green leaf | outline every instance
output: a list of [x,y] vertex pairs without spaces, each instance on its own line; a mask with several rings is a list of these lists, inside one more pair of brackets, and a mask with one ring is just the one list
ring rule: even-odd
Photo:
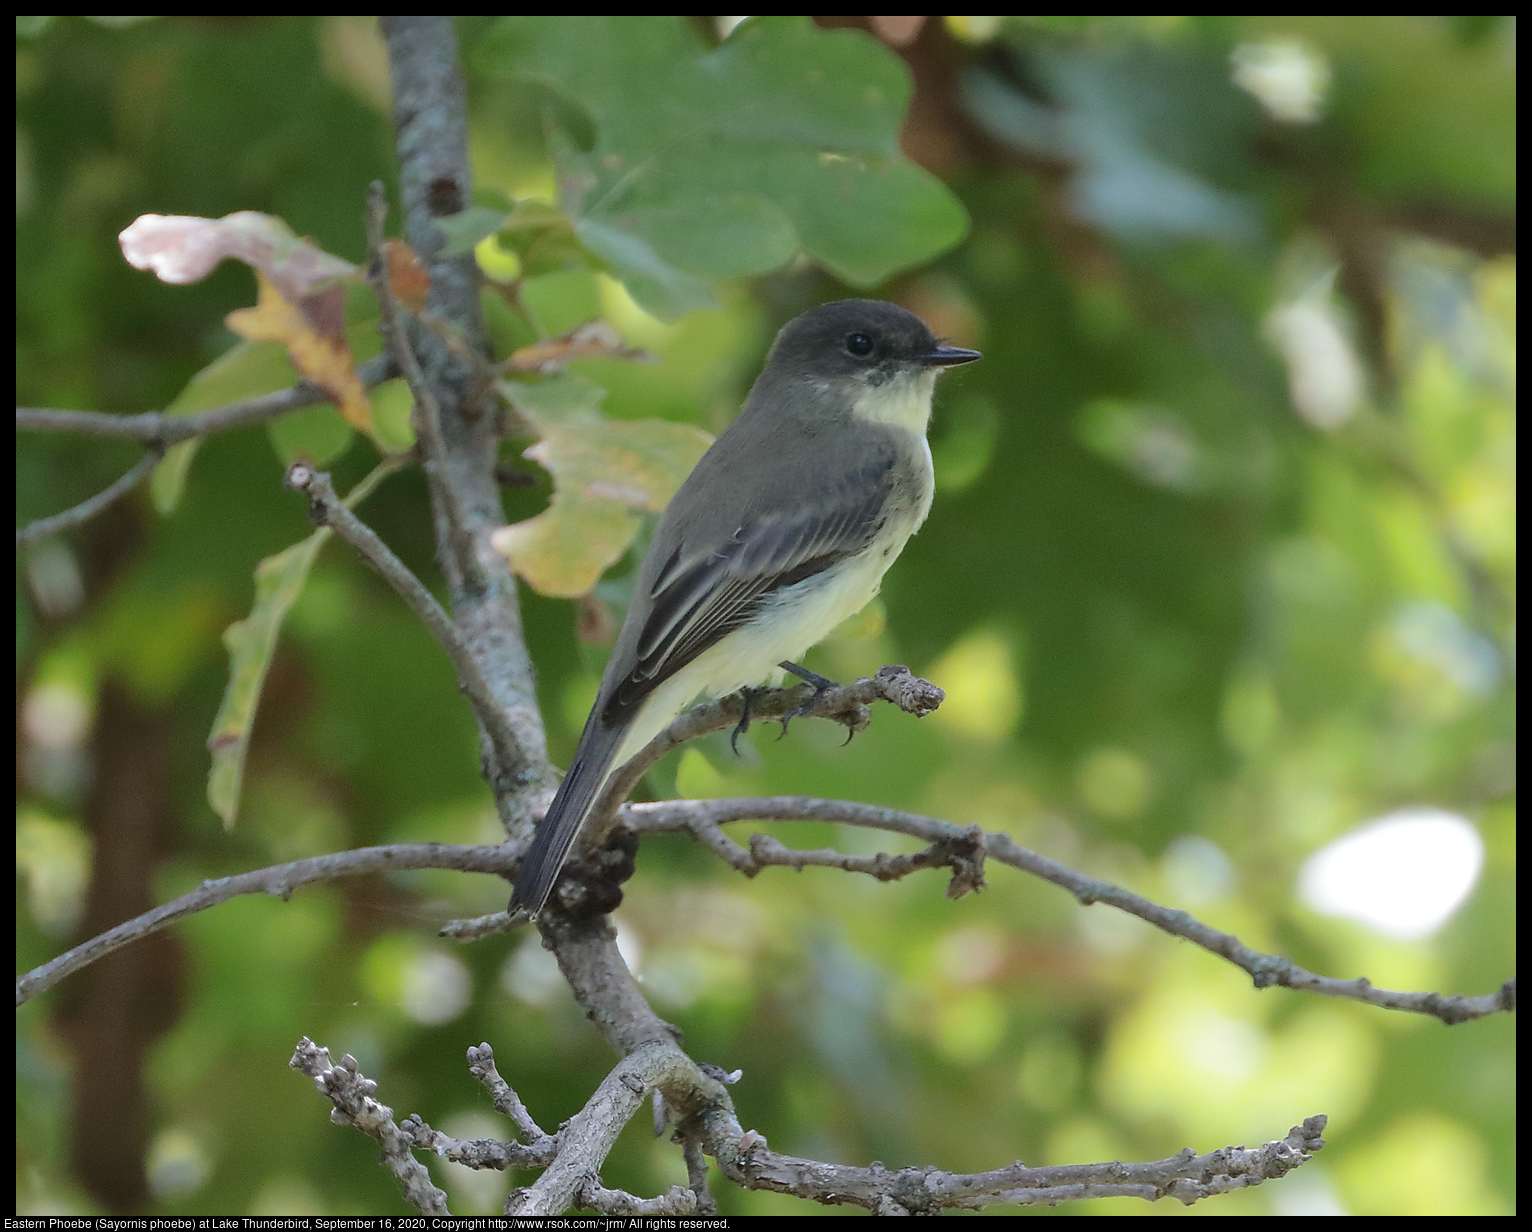
[[[243,342],[237,344],[192,377],[182,392],[166,410],[168,415],[188,415],[281,390],[292,385],[298,379],[280,342]],[[191,463],[201,443],[200,439],[194,438],[171,447],[155,470],[151,485],[155,506],[162,515],[171,514],[179,502]]]
[[268,427],[269,436],[285,466],[299,460],[322,466],[340,456],[350,444],[354,430],[335,407],[322,404],[287,414],[271,421]]
[[[230,655],[230,676],[208,740],[211,760],[208,782],[208,801],[229,829],[237,816],[245,758],[257,706],[283,621],[302,591],[316,557],[333,532],[324,526],[299,543],[261,561],[255,571],[256,592],[250,615],[225,629],[223,639]],[[400,466],[396,461],[384,461],[346,496],[347,506],[354,506]]]
[[594,147],[585,152],[572,135],[554,141],[563,207],[583,245],[611,266],[643,306],[668,319],[713,302],[702,280],[764,273],[803,252],[849,282],[868,286],[933,257],[959,240],[968,226],[964,209],[940,182],[899,154],[898,139],[912,85],[901,59],[861,32],[819,30],[807,17],[752,17],[717,48],[704,54],[682,17],[627,16],[596,21],[580,17],[506,17],[480,43],[475,63],[489,75],[531,78],[585,108],[597,125]]
[[440,255],[446,257],[460,255],[471,251],[480,241],[497,232],[510,216],[509,212],[482,206],[474,205],[456,214],[437,219],[437,224],[447,237],[448,243]]
[[716,307],[718,302],[710,286],[666,261],[643,238],[597,220],[583,219],[576,225],[576,234],[587,249],[610,264],[620,276],[636,300],[654,309],[665,319],[678,316],[694,309]]

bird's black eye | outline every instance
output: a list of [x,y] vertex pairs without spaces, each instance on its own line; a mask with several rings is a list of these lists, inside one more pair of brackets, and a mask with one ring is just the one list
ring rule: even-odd
[[865,358],[872,354],[874,347],[874,343],[871,337],[864,333],[858,332],[850,335],[846,338],[844,345],[848,353],[857,358]]

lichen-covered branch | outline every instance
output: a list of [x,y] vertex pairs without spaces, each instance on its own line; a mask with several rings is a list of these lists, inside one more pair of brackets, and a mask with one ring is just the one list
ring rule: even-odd
[[[1093,1197],[1172,1198],[1186,1204],[1281,1177],[1310,1160],[1323,1146],[1324,1115],[1310,1117],[1283,1137],[1254,1148],[1231,1146],[1200,1154],[1190,1147],[1164,1160],[1029,1167],[1020,1161],[993,1171],[963,1174],[926,1167],[891,1171],[876,1163],[864,1167],[829,1163],[774,1152],[760,1133],[741,1129],[723,1084],[684,1054],[668,1032],[637,1047],[613,1068],[581,1110],[552,1136],[537,1127],[509,1086],[495,1074],[498,1108],[509,1093],[525,1143],[449,1139],[413,1115],[395,1126],[391,1110],[373,1098],[377,1085],[363,1076],[349,1054],[333,1066],[326,1050],[301,1039],[291,1064],[311,1076],[335,1106],[332,1118],[376,1136],[384,1147],[384,1162],[400,1179],[411,1202],[426,1213],[446,1213],[445,1198],[410,1154],[412,1146],[473,1168],[544,1167],[537,1182],[509,1193],[506,1215],[552,1216],[578,1205],[609,1215],[690,1215],[717,1211],[706,1188],[704,1154],[713,1155],[725,1176],[744,1187],[779,1192],[828,1205],[857,1205],[879,1215],[936,1214],[949,1209],[975,1210],[998,1205],[1040,1206]],[[684,1113],[676,1138],[685,1145],[690,1184],[648,1199],[603,1186],[598,1174],[621,1130],[656,1090]],[[495,1066],[488,1044],[469,1050],[471,1069],[482,1082]]]
[[328,1050],[318,1046],[306,1037],[300,1040],[289,1065],[314,1079],[317,1087],[334,1105],[331,1116],[337,1124],[350,1125],[377,1139],[382,1147],[382,1161],[400,1181],[408,1201],[425,1215],[449,1215],[444,1193],[431,1182],[428,1170],[411,1153],[411,1141],[393,1121],[391,1109],[373,1098],[378,1085],[360,1073],[356,1059],[347,1053],[338,1063],[332,1064]]
[[466,109],[455,30],[449,16],[387,16],[380,19],[389,58],[405,232],[431,283],[426,308],[433,328],[409,321],[406,352],[419,369],[413,381],[418,399],[427,392],[434,408],[442,456],[426,459],[438,553],[449,588],[453,618],[516,739],[519,760],[500,759],[486,730],[483,738],[490,779],[502,817],[512,835],[530,834],[534,804],[554,784],[530,659],[523,634],[516,581],[504,559],[489,544],[489,534],[505,521],[496,476],[498,425],[475,367],[487,360],[488,350],[479,304],[479,274],[471,253],[448,257],[438,219],[459,212],[469,204],[471,188]]

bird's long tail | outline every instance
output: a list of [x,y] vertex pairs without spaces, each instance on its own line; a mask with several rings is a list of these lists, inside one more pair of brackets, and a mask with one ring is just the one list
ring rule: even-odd
[[606,783],[617,753],[632,723],[611,727],[601,724],[599,703],[590,715],[571,764],[542,822],[538,825],[531,845],[523,861],[511,896],[510,909],[523,908],[534,917],[545,904],[578,832]]

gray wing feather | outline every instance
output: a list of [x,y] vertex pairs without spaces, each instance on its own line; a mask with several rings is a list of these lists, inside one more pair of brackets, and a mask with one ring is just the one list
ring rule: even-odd
[[603,723],[615,724],[633,710],[658,684],[753,617],[774,593],[804,580],[865,548],[878,532],[891,482],[891,466],[879,465],[850,477],[833,491],[822,493],[812,508],[767,515],[739,528],[727,542],[704,554],[688,557],[681,544],[661,569],[650,589],[650,609],[635,645],[636,662],[612,688],[602,712]]

